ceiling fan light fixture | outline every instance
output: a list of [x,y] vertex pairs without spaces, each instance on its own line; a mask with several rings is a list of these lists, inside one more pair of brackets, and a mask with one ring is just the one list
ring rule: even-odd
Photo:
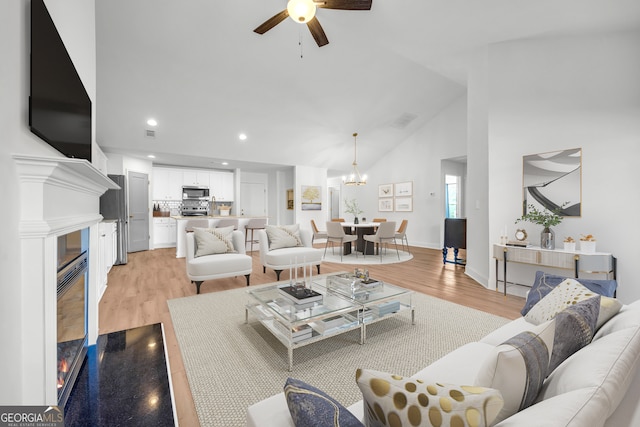
[[316,6],[313,0],[289,0],[287,4],[287,10],[292,20],[299,23],[306,23],[310,21],[315,15],[316,10]]

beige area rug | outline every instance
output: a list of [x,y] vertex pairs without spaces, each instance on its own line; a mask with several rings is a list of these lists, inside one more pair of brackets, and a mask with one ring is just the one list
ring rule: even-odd
[[407,252],[399,250],[397,254],[394,247],[390,245],[389,249],[383,251],[382,260],[379,254],[364,256],[362,253],[358,252],[357,257],[355,252],[343,256],[341,261],[340,250],[337,246],[333,252],[331,247],[327,248],[326,254],[323,258],[323,262],[328,262],[341,264],[364,265],[375,265],[400,263],[408,261],[412,259],[413,255]]
[[281,391],[287,377],[298,378],[326,391],[345,405],[350,405],[362,398],[355,381],[355,372],[358,367],[369,368],[409,376],[461,345],[478,339],[507,322],[507,319],[421,294],[415,294],[413,301],[416,308],[416,325],[411,325],[409,311],[367,327],[367,343],[359,345],[359,329],[296,349],[293,353],[293,372],[287,372],[288,361],[287,349],[263,327],[261,323],[250,314],[249,323],[245,324],[245,305],[248,300],[246,288],[198,295],[168,301],[169,307],[196,409],[202,426],[245,426],[246,408],[252,404]]

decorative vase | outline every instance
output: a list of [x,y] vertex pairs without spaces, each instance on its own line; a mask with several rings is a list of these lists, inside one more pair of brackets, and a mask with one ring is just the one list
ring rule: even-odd
[[359,220],[356,216],[354,219],[354,224],[358,224],[359,222]]
[[595,253],[596,251],[596,241],[585,241],[581,240],[580,243],[580,249],[582,252],[589,253]]
[[551,228],[547,227],[545,227],[541,233],[540,246],[543,249],[547,249],[551,250],[555,249],[555,234]]
[[564,250],[568,252],[575,252],[576,250],[576,243],[574,242],[564,242]]

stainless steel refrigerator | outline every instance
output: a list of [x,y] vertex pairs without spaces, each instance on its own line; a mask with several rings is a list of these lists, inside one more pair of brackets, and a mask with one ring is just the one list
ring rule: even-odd
[[128,214],[126,193],[125,189],[126,181],[124,175],[108,175],[108,177],[116,183],[121,188],[118,190],[109,189],[100,198],[100,213],[105,220],[115,220],[117,225],[117,259],[115,264],[127,264],[128,242],[128,237],[127,233],[128,227]]

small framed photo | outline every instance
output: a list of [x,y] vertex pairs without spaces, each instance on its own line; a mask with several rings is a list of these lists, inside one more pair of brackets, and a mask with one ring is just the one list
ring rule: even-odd
[[389,198],[380,198],[379,201],[379,206],[378,211],[383,212],[392,212],[393,210],[393,199]]
[[380,198],[389,197],[393,197],[393,184],[382,184],[380,185],[379,186],[379,196]]
[[398,212],[412,212],[413,210],[412,201],[412,197],[402,197],[398,198],[395,198],[395,211]]
[[412,181],[407,182],[396,183],[395,185],[395,197],[407,197],[412,196]]

